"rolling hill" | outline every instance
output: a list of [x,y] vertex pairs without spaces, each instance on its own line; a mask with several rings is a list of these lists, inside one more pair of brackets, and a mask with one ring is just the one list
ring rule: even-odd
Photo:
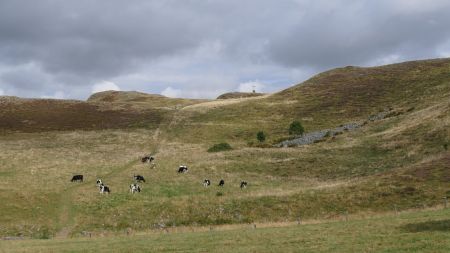
[[[7,204],[0,212],[0,236],[53,237],[81,237],[88,232],[95,236],[121,234],[128,229],[142,231],[168,228],[208,226],[231,224],[293,222],[299,220],[320,220],[337,219],[346,215],[364,217],[386,213],[441,207],[444,198],[450,196],[450,59],[434,59],[367,68],[355,67],[338,68],[319,74],[304,82],[282,91],[257,97],[210,100],[175,99],[135,92],[106,92],[95,94],[85,101],[25,99],[6,97],[0,98],[0,201]],[[308,132],[332,128],[352,122],[367,122],[356,131],[346,131],[316,143],[295,148],[277,148],[272,145],[290,138],[287,129],[293,120],[300,120]],[[141,174],[147,179],[140,194],[131,195],[127,190],[134,174]],[[227,142],[234,148],[230,151],[209,154],[206,149],[219,142]],[[101,178],[113,191],[109,196],[100,195],[95,185],[96,178]],[[156,156],[156,169],[141,163],[139,158],[148,152]],[[258,144],[255,137],[257,131],[264,131],[267,135],[266,144]],[[368,121],[369,116],[391,110],[389,117]],[[84,174],[85,183],[69,183],[73,174]],[[179,164],[187,164],[191,170],[186,174],[176,174]],[[213,186],[206,188],[201,185],[205,178],[211,179]],[[250,183],[246,190],[237,187],[242,179]],[[225,188],[216,186],[220,179],[225,179]],[[27,185],[23,192],[16,184]]]

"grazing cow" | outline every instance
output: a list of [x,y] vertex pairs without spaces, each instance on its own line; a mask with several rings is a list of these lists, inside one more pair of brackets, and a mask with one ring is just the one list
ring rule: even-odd
[[78,181],[83,182],[83,175],[74,175],[71,180],[71,182]]
[[247,187],[247,182],[246,181],[242,181],[240,184],[240,188],[242,189]]
[[145,180],[143,176],[139,175],[134,175],[133,177],[135,181],[140,182],[145,182]]
[[134,183],[130,185],[130,192],[134,194],[134,193],[139,192],[141,192],[141,189],[139,185],[135,183]]
[[221,179],[218,186],[219,186],[223,187],[225,182],[223,181],[225,180]]
[[211,183],[209,179],[205,179],[203,182],[204,187],[206,187],[210,186]]
[[155,160],[153,156],[146,156],[141,159],[142,163],[146,163],[146,162],[150,163]]
[[184,173],[188,172],[188,167],[184,165],[180,165],[182,166],[179,166],[178,173]]
[[102,184],[98,187],[100,188],[100,192],[101,194],[106,193],[108,193],[109,195],[110,191],[109,187]]
[[103,185],[103,183],[101,179],[97,179],[96,184],[98,186]]

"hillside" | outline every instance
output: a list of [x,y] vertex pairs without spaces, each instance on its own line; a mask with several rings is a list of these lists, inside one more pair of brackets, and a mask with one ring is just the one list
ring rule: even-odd
[[30,132],[79,130],[110,129],[139,128],[155,129],[176,110],[185,106],[206,101],[204,100],[176,99],[168,98],[163,96],[134,92],[126,92],[108,91],[94,94],[86,101],[51,99],[26,99],[15,97],[0,97],[0,131],[13,131]]
[[435,60],[417,61],[370,68],[348,67],[335,69],[319,74],[300,84],[261,99],[243,101],[237,104],[232,104],[215,108],[211,106],[208,111],[203,110],[180,113],[177,119],[180,125],[170,136],[183,137],[189,137],[188,141],[197,141],[230,139],[250,141],[254,139],[255,131],[264,130],[270,133],[269,141],[274,143],[277,139],[286,137],[288,125],[294,120],[301,120],[307,131],[331,128],[347,123],[366,119],[370,116],[388,108],[393,108],[397,110],[418,110],[447,101],[450,96],[450,59],[437,59]]
[[152,252],[156,250],[163,252],[268,252],[344,252],[422,252],[445,253],[450,251],[450,239],[448,235],[450,230],[449,209],[447,209],[397,215],[392,214],[382,217],[375,217],[345,221],[344,219],[321,222],[313,221],[297,225],[293,223],[286,223],[270,224],[268,228],[265,224],[257,224],[256,230],[247,224],[232,226],[217,227],[212,231],[204,227],[197,228],[193,231],[186,228],[170,228],[166,230],[148,232],[126,237],[122,235],[103,238],[82,238],[59,240],[27,240],[5,241],[4,245],[8,252],[35,253],[37,248],[52,252],[125,252],[131,249],[135,252]]
[[186,106],[204,102],[209,101],[205,99],[189,99],[169,98],[161,95],[155,94],[149,94],[140,92],[130,91],[105,91],[103,92],[95,93],[88,98],[87,102],[93,103],[97,103],[102,102],[113,104],[121,104],[128,105],[132,104],[134,106],[148,107],[162,109],[179,109]]
[[245,92],[229,92],[231,93],[226,93],[221,95],[216,98],[219,99],[226,99],[241,98],[254,97],[266,95],[263,93]]
[[[257,97],[207,101],[199,100],[174,99],[133,92],[107,92],[94,95],[87,101],[42,100],[10,98],[1,98],[0,129],[0,202],[9,204],[0,210],[0,236],[49,237],[83,237],[88,232],[96,237],[110,234],[123,235],[124,231],[153,231],[168,228],[189,228],[255,223],[295,223],[299,218],[321,222],[345,216],[365,217],[426,208],[440,208],[445,197],[450,198],[450,58],[403,63],[371,68],[348,67],[331,70],[315,76],[305,82],[274,94]],[[293,120],[300,120],[307,132],[335,128],[348,123],[368,121],[359,128],[353,131],[346,131],[316,143],[295,148],[277,148],[271,145],[290,137],[286,131]],[[139,194],[131,195],[128,188],[135,173],[147,178]],[[206,152],[209,147],[220,142],[228,142],[234,150],[215,153]],[[100,177],[113,191],[110,195],[100,195],[94,182]],[[140,162],[140,157],[150,153],[156,156],[155,168]],[[369,117],[387,109],[392,114],[375,121],[369,121]],[[266,143],[258,146],[255,136],[262,129],[267,135]],[[84,183],[70,183],[73,174],[84,174]],[[179,174],[176,169],[182,164],[189,165],[189,173]],[[311,228],[319,234],[326,229],[325,225]],[[246,189],[239,189],[239,183],[244,180],[250,184]],[[211,187],[203,187],[202,181],[207,178],[212,181]],[[391,226],[390,231],[397,236],[404,233]],[[226,182],[224,187],[216,186],[221,178]],[[273,230],[277,239],[281,230]],[[18,184],[27,186],[25,192]]]

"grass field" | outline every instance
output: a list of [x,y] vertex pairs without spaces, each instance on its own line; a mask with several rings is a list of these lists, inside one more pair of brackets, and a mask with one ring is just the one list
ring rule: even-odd
[[[378,252],[423,251],[435,252],[444,249],[442,237],[448,233],[448,211],[411,212],[396,216],[370,217],[388,213],[439,207],[450,193],[450,60],[442,59],[369,68],[346,67],[319,74],[303,84],[275,94],[255,97],[208,101],[169,98],[133,92],[107,92],[94,95],[88,102],[0,98],[0,237],[10,236],[37,239],[52,239],[47,241],[0,242],[6,249],[29,251],[48,248],[58,251],[75,251],[95,247],[107,251],[106,245],[119,245],[113,250],[153,247],[157,250],[224,251],[268,251],[284,246],[287,252],[303,247],[307,251],[331,251],[341,245],[340,251]],[[289,138],[287,131],[290,122],[295,119],[303,123],[307,132],[338,126],[345,123],[367,121],[368,117],[390,107],[395,113],[390,117],[366,124],[358,130],[345,132],[317,143],[295,148],[276,148],[272,146],[277,140]],[[243,229],[252,224],[295,224],[298,218],[322,223],[279,228]],[[403,230],[421,222],[431,222],[431,227],[438,226],[444,220],[444,230],[411,232]],[[131,195],[128,188],[135,173],[146,177],[140,194]],[[111,195],[100,195],[95,183],[99,177],[112,189]],[[228,142],[233,150],[221,152],[207,152],[213,144]],[[156,155],[156,168],[140,163],[140,157],[147,154]],[[264,130],[269,137],[264,145],[257,145],[255,136],[258,130]],[[162,228],[184,231],[192,228],[197,232],[160,234],[151,232]],[[86,180],[82,183],[70,183],[70,177],[82,173]],[[189,167],[189,173],[179,175],[176,168],[183,163]],[[213,182],[207,189],[201,184],[206,177]],[[333,222],[347,216],[356,218],[348,222]],[[244,180],[250,184],[246,189],[239,189],[239,183]],[[133,231],[134,238],[121,237],[125,231]],[[213,226],[215,232],[196,231]],[[225,187],[216,186],[221,178],[225,180]],[[227,226],[231,231],[217,231]],[[87,233],[96,239],[84,238]]]
[[155,232],[143,232],[128,236],[109,236],[100,238],[6,241],[0,242],[0,252],[450,252],[450,209],[444,210],[432,210],[394,215],[376,216],[371,218],[328,221],[321,221],[317,224],[304,223],[300,225],[288,224],[272,224],[273,227],[260,227],[258,223],[255,228],[249,225],[236,227],[219,227],[213,230],[195,228],[191,231],[186,229],[179,232],[174,230]]

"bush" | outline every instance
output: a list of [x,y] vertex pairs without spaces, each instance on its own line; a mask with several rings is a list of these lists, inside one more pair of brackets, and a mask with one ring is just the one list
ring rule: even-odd
[[49,239],[51,238],[51,234],[48,228],[44,227],[39,229],[34,233],[30,236],[34,239]]
[[263,131],[259,131],[257,134],[257,140],[261,143],[265,141],[266,137],[266,136]]
[[218,152],[223,151],[232,150],[232,148],[228,143],[224,142],[224,143],[215,144],[206,151],[211,152]]
[[289,130],[289,134],[292,135],[303,135],[303,134],[305,130],[301,123],[298,121],[293,121],[290,125]]

